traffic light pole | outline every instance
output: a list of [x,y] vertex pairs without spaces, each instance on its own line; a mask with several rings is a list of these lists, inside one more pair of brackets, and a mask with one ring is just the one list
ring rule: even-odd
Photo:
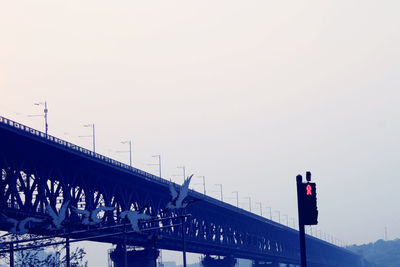
[[298,208],[299,228],[300,248],[301,263],[301,267],[307,267],[306,251],[305,238],[305,229],[302,216],[302,209],[301,204],[302,206],[301,195],[301,191],[302,177],[303,176],[299,175],[296,177],[297,191]]

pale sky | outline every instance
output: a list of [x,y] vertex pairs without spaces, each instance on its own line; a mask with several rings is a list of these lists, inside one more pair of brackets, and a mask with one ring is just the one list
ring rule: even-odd
[[[177,166],[186,166],[187,172],[206,176],[207,190],[212,197],[219,197],[216,184],[223,184],[224,200],[235,204],[233,191],[238,189],[242,208],[249,208],[245,198],[251,196],[253,212],[259,213],[257,201],[281,213],[281,220],[286,223],[284,214],[297,217],[295,175],[311,171],[318,190],[319,224],[318,229],[350,244],[372,242],[383,237],[386,225],[389,239],[400,238],[399,177],[400,94],[399,90],[400,58],[400,1],[103,1],[0,1],[0,115],[43,130],[43,118],[27,116],[41,113],[42,109],[32,104],[38,101],[47,101],[49,110],[49,133],[91,149],[91,140],[77,137],[91,133],[81,125],[94,122],[96,126],[96,151],[127,163],[129,156],[115,152],[128,148],[119,141],[132,139],[135,167],[157,174],[152,155],[162,154],[163,177],[181,183],[183,178]],[[192,189],[202,191],[201,178],[192,181]]]

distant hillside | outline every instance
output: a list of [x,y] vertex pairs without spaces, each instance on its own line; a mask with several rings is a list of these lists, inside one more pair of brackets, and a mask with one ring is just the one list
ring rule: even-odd
[[372,243],[361,245],[354,245],[346,248],[358,254],[363,255],[366,260],[370,263],[370,266],[379,267],[400,267],[400,239],[397,239],[389,241],[379,240],[374,243]]

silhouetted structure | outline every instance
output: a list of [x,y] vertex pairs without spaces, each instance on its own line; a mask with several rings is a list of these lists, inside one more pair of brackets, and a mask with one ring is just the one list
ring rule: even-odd
[[[0,183],[0,209],[8,217],[20,220],[30,217],[49,219],[48,223],[30,223],[28,232],[46,235],[52,233],[46,228],[50,222],[50,218],[46,211],[47,202],[55,212],[66,201],[70,201],[70,206],[89,211],[101,206],[114,207],[113,211],[105,211],[97,225],[84,225],[80,216],[69,207],[66,218],[68,228],[72,231],[98,227],[98,225],[113,225],[123,223],[119,215],[123,211],[131,209],[139,210],[145,206],[144,213],[152,216],[163,217],[176,216],[181,210],[165,208],[170,199],[170,182],[99,154],[5,118],[0,117],[0,168],[2,172]],[[254,260],[267,260],[290,263],[299,262],[298,231],[231,205],[190,190],[185,201],[192,203],[185,208],[185,213],[193,215],[185,222],[184,230],[186,251],[190,252],[214,255],[227,255]],[[310,236],[306,236],[308,260],[322,266],[358,267],[360,260],[359,256],[347,250]],[[182,251],[182,227],[172,227],[159,230],[160,239],[157,243],[157,248]],[[140,224],[141,232],[127,235],[127,245],[144,246],[152,246],[151,233],[143,230],[153,227],[167,227],[173,222],[165,221]],[[120,235],[98,239],[98,241],[119,244],[123,243]],[[0,230],[8,231],[10,228],[3,217],[0,217]],[[182,189],[179,185],[171,185],[178,193]],[[74,238],[85,237],[85,235],[78,235]]]
[[[124,266],[124,250],[121,245],[117,245],[116,249],[110,252],[110,257],[114,264],[114,267],[153,267],[155,266],[154,261],[154,250],[151,248],[146,248],[138,250],[132,249],[127,251],[127,261],[128,265]],[[155,257],[158,257],[159,253],[158,250]]]

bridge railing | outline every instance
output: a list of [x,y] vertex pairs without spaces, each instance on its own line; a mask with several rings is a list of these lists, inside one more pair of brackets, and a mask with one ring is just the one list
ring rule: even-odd
[[139,174],[146,179],[157,181],[163,183],[168,183],[170,182],[159,177],[118,161],[100,154],[79,146],[69,142],[45,133],[30,127],[14,121],[4,117],[0,116],[0,125],[4,125],[10,127],[23,132],[29,135],[41,138],[44,141],[61,146],[66,149],[72,151],[84,154],[84,155],[107,163],[117,167],[122,168],[129,171],[134,173]]

